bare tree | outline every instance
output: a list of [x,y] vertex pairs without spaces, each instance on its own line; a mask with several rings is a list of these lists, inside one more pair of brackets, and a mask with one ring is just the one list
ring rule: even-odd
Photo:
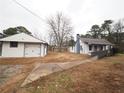
[[113,29],[116,35],[116,43],[121,43],[122,37],[122,35],[121,35],[124,30],[124,19],[121,19],[113,25]]
[[41,33],[39,32],[33,32],[32,35],[38,39],[41,40],[43,39]]
[[49,27],[49,31],[50,41],[51,42],[56,45],[59,49],[60,52],[64,44],[65,41],[66,43],[67,37],[70,37],[72,33],[72,26],[70,20],[71,19],[69,19],[61,13],[57,13],[54,17],[52,15],[51,17],[47,19],[47,23]]

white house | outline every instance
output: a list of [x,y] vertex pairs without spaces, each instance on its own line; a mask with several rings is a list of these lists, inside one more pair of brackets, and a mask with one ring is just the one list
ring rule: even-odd
[[4,38],[0,39],[0,56],[3,57],[40,57],[40,56],[42,57],[46,55],[47,55],[47,45],[48,47],[47,43],[32,36],[24,33],[19,33],[21,34],[17,34]]
[[76,53],[85,54],[91,55],[95,53],[101,53],[105,51],[110,52],[110,51],[112,48],[113,44],[108,41],[104,39],[100,39],[86,38],[82,38],[78,35],[80,34],[77,34],[77,38],[75,46],[69,48],[69,51],[72,52]]

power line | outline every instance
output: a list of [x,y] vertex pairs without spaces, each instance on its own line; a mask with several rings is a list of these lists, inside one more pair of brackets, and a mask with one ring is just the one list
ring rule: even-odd
[[35,13],[30,10],[26,7],[21,4],[15,0],[12,0],[13,2],[20,6],[27,11],[36,17],[43,21],[45,21],[45,20]]

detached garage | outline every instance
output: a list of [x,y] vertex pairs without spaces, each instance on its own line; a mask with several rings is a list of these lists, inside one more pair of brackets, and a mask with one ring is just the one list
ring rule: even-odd
[[47,55],[47,48],[48,44],[44,41],[38,39],[30,35],[28,35],[24,33],[19,33],[21,34],[17,34],[4,38],[0,39],[0,47],[1,45],[0,50],[0,56],[3,57],[40,57],[40,56],[42,57],[46,55]]

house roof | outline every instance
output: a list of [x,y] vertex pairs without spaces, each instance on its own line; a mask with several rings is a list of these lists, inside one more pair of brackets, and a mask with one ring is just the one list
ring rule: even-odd
[[104,39],[98,39],[86,38],[80,38],[81,41],[85,43],[88,43],[89,45],[93,44],[106,45],[114,45],[108,41]]
[[22,42],[35,43],[48,43],[42,40],[40,40],[32,36],[25,33],[20,33],[18,34],[17,34],[10,36],[0,39],[0,41],[10,42],[11,41],[18,42]]

